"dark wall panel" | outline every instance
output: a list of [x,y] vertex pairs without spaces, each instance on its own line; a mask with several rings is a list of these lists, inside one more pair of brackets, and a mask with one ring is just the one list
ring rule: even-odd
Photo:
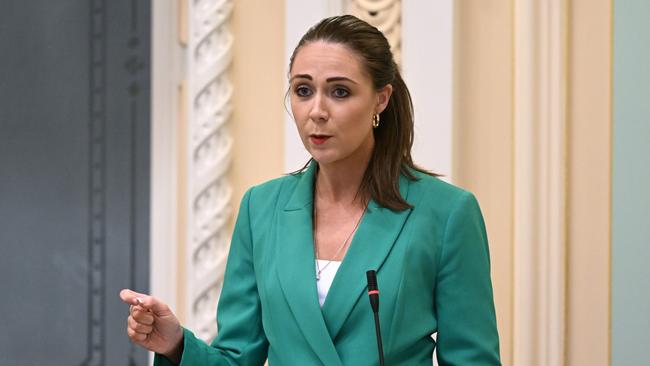
[[131,346],[125,334],[127,307],[118,300],[120,288],[128,287],[148,291],[149,256],[150,40],[150,1],[107,0],[27,1],[2,1],[0,16],[0,252],[0,316],[3,322],[0,337],[0,365],[146,365],[147,353]]

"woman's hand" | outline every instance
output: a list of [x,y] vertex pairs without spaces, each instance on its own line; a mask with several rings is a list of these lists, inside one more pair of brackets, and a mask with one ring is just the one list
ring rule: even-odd
[[175,363],[179,363],[182,355],[183,331],[177,318],[167,305],[154,297],[132,291],[128,289],[125,289],[120,292],[120,297],[122,301],[130,305],[129,312],[129,316],[127,320],[127,333],[132,342],[152,351],[163,355]]

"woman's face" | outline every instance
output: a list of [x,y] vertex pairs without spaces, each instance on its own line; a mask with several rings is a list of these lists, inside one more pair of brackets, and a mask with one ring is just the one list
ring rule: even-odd
[[306,149],[319,164],[329,164],[346,161],[367,161],[371,155],[374,144],[372,118],[375,113],[380,113],[387,105],[392,89],[390,84],[379,91],[374,89],[371,78],[364,70],[358,55],[341,44],[318,41],[301,46],[294,59],[290,76],[290,85],[291,107],[300,137]]

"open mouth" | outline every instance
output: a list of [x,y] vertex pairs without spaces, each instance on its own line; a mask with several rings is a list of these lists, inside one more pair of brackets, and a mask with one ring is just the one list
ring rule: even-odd
[[310,140],[313,144],[317,145],[321,145],[325,143],[331,136],[325,135],[319,135],[313,134],[315,135],[310,135]]

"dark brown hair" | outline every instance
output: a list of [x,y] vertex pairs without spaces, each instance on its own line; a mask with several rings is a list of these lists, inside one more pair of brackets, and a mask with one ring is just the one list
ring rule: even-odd
[[[311,42],[322,41],[344,45],[359,56],[362,61],[362,66],[372,79],[374,88],[378,90],[391,83],[393,90],[386,108],[380,113],[380,126],[373,129],[375,144],[372,156],[361,183],[359,193],[363,199],[373,199],[381,206],[397,211],[401,211],[412,207],[399,193],[399,176],[403,173],[409,180],[418,180],[413,171],[417,171],[434,176],[436,175],[416,166],[412,161],[411,152],[414,132],[413,109],[410,93],[401,76],[386,38],[377,28],[351,15],[344,15],[325,18],[308,30],[299,42],[290,58],[290,71],[298,49]],[[303,171],[311,163],[311,159],[305,166],[296,173]]]

